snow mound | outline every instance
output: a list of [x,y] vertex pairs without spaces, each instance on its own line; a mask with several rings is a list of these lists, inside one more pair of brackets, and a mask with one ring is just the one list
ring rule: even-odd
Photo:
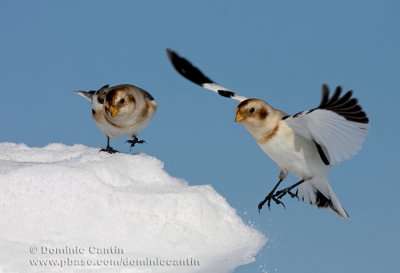
[[97,149],[80,145],[68,146],[61,144],[51,144],[42,148],[31,148],[24,144],[0,143],[0,272],[189,272],[232,272],[236,267],[255,261],[254,257],[268,240],[260,232],[244,224],[235,211],[210,185],[190,186],[183,180],[169,176],[163,169],[163,163],[153,157],[143,154],[132,155],[99,153]]

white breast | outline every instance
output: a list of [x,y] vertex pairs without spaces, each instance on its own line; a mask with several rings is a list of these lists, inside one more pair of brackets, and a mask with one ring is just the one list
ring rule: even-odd
[[294,134],[293,130],[280,121],[280,126],[277,134],[265,143],[258,143],[265,153],[274,161],[278,164],[280,168],[295,175],[300,179],[309,178],[316,176],[325,175],[328,169],[326,165],[322,161],[315,145],[312,141],[308,140],[301,136]]

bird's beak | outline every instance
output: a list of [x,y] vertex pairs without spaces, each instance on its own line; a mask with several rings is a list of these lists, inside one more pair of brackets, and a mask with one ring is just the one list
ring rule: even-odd
[[119,110],[113,106],[110,106],[109,109],[112,117],[114,117],[118,114]]
[[242,115],[239,113],[236,114],[235,122],[242,122],[244,119],[243,115]]

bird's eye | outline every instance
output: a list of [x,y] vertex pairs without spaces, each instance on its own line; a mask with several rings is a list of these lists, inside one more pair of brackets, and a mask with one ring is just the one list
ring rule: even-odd
[[254,109],[253,107],[249,109],[250,114],[251,113],[254,113],[255,111],[255,107]]
[[98,96],[98,101],[101,105],[102,104],[104,103],[104,99],[99,97]]
[[119,102],[122,104],[125,102],[124,98],[123,100],[122,98]]

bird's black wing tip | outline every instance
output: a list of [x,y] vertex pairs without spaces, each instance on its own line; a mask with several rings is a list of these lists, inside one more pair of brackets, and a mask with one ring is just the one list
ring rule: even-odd
[[225,90],[218,90],[218,94],[224,97],[231,98],[236,95],[235,94],[235,93],[231,91]]
[[198,68],[193,65],[186,59],[180,56],[172,50],[168,48],[166,50],[169,59],[171,63],[177,72],[187,79],[198,85],[203,86],[203,84],[208,83],[213,83],[213,81],[203,74]]
[[362,107],[358,104],[358,100],[356,98],[352,98],[353,92],[352,90],[347,91],[344,95],[340,96],[341,94],[342,88],[340,85],[336,87],[334,94],[329,98],[329,89],[327,85],[323,83],[322,88],[322,97],[320,105],[312,110],[320,109],[329,110],[334,112],[339,115],[343,116],[347,120],[359,123],[365,123],[363,124],[369,123],[368,117],[364,111],[362,111]]
[[169,48],[167,48],[166,51],[167,55],[171,61],[174,57],[178,56],[174,51]]

